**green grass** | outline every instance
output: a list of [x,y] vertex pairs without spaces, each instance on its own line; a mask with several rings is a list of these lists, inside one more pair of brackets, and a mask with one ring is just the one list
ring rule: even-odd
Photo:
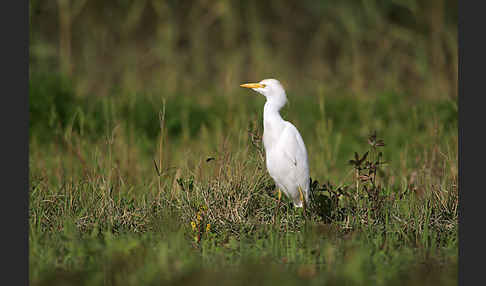
[[415,96],[434,98],[446,96],[457,97],[458,67],[458,14],[457,1],[441,0],[426,3],[419,0],[394,1],[372,0],[363,1],[343,0],[337,2],[323,1],[300,1],[296,3],[284,3],[278,0],[260,1],[256,0],[186,1],[77,1],[70,5],[63,2],[31,0],[29,4],[29,40],[30,70],[50,71],[59,69],[76,79],[76,89],[79,93],[98,96],[110,94],[113,86],[134,91],[146,89],[183,90],[187,93],[216,86],[228,92],[236,83],[274,77],[292,86],[322,85],[331,88],[351,90],[355,91],[393,89],[402,91],[411,91]]
[[[324,284],[329,285],[455,285],[457,281],[458,240],[457,233],[457,103],[450,100],[428,100],[391,92],[361,95],[349,94],[325,94],[318,90],[288,90],[290,105],[283,109],[282,115],[298,127],[308,148],[315,200],[305,216],[285,199],[276,216],[276,197],[273,182],[266,172],[261,145],[263,98],[238,89],[223,93],[217,90],[199,90],[190,94],[162,92],[150,94],[118,92],[108,97],[76,97],[69,83],[58,77],[32,75],[30,87],[30,108],[29,277],[32,285],[208,285],[212,284],[239,285],[257,284],[270,285]],[[386,164],[378,168],[375,192],[366,192],[362,186],[372,189],[371,182],[356,182],[355,171],[349,161],[369,150],[368,136],[374,129],[386,145],[380,149]]]

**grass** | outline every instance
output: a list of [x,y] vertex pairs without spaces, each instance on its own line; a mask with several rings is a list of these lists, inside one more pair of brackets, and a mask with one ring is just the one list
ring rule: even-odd
[[76,80],[76,92],[89,95],[109,95],[114,85],[133,91],[144,89],[181,90],[188,92],[210,88],[216,84],[226,92],[232,91],[234,83],[274,77],[293,86],[323,85],[332,89],[350,89],[356,92],[393,88],[400,91],[411,91],[416,96],[434,98],[446,96],[457,97],[458,44],[457,35],[458,14],[457,1],[443,0],[423,2],[418,0],[396,1],[370,0],[365,1],[343,0],[333,4],[328,1],[301,1],[294,3],[283,3],[277,0],[260,1],[250,0],[244,2],[235,0],[207,1],[125,1],[117,2],[95,1],[78,1],[74,3],[31,0],[29,4],[29,46],[31,68],[42,70],[62,70]]
[[[213,90],[201,90],[188,94],[173,92],[146,94],[117,91],[110,97],[76,97],[70,84],[59,77],[33,74],[31,78],[29,99],[31,112],[29,177],[29,278],[32,285],[147,285],[164,284],[181,285],[222,283],[228,285],[267,284],[364,285],[455,285],[457,281],[458,240],[457,233],[457,103],[449,99],[424,99],[391,92],[367,94],[326,94],[318,90],[287,90],[290,103],[281,113],[298,127],[308,148],[314,200],[305,216],[284,198],[276,217],[276,194],[272,180],[266,172],[261,137],[263,99],[236,89],[224,94]],[[378,133],[374,143],[384,140],[385,146],[371,146],[367,139],[374,130]],[[382,164],[375,164],[380,151]],[[356,163],[368,151],[368,157]]]

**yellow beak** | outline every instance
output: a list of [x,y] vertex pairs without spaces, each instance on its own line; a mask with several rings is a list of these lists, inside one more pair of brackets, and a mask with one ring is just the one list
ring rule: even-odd
[[264,84],[256,83],[247,83],[245,84],[241,84],[240,87],[251,88],[262,88],[266,86]]

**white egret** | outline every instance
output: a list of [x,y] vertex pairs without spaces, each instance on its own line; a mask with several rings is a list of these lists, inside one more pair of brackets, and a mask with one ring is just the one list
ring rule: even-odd
[[266,102],[264,106],[263,121],[264,127],[263,140],[266,156],[266,166],[278,189],[279,203],[282,190],[286,196],[293,201],[294,206],[304,208],[309,199],[309,170],[307,152],[303,139],[295,126],[281,117],[279,111],[287,102],[286,92],[278,80],[274,79],[266,79],[256,83],[251,83],[241,84],[240,87],[250,88],[266,97]]

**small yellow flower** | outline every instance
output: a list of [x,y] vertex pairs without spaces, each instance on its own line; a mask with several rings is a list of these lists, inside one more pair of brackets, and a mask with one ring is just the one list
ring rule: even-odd
[[192,230],[195,231],[196,227],[196,223],[193,221],[191,221]]
[[202,218],[200,214],[198,212],[197,217],[198,222],[202,220]]
[[206,232],[209,232],[210,230],[211,224],[208,223],[206,226]]

